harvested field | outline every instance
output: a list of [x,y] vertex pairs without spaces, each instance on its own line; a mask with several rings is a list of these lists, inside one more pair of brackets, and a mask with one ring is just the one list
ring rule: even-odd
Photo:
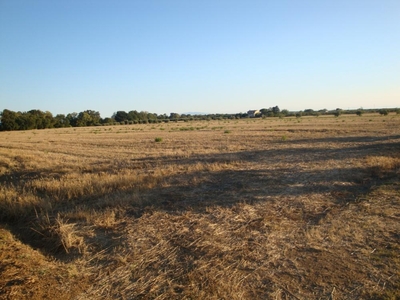
[[75,128],[0,133],[0,299],[400,299],[400,115],[371,115],[358,116],[249,119]]

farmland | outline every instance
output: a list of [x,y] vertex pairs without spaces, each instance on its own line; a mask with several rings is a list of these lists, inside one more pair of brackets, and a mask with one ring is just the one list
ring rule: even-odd
[[201,121],[36,130],[0,133],[0,298],[11,299],[315,299],[400,299],[400,115],[363,114],[335,117],[331,116]]

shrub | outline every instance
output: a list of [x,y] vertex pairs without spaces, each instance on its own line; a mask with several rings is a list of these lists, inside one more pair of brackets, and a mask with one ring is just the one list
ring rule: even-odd
[[155,142],[162,142],[163,139],[160,137],[156,137],[155,140]]
[[380,114],[385,116],[388,115],[389,112],[387,111],[389,110],[383,109],[379,111]]

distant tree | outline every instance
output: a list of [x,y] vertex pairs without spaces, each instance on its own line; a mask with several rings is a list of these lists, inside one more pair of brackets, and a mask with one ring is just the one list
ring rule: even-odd
[[385,116],[389,114],[388,110],[386,109],[383,109],[379,110],[379,112],[380,114]]
[[262,116],[266,116],[269,112],[272,112],[272,109],[270,108],[268,109],[264,108],[259,110],[261,111],[260,112]]
[[144,111],[140,111],[139,114],[139,120],[142,121],[143,121],[147,122],[148,120],[148,112]]
[[161,120],[163,120],[168,119],[168,115],[164,113],[165,114],[162,114],[158,115],[158,119]]
[[158,117],[156,113],[147,113],[147,119],[150,120],[155,121],[159,118]]
[[124,111],[117,111],[117,112],[113,114],[112,118],[115,119],[116,122],[124,122],[125,120],[129,120],[129,114]]
[[40,110],[31,110],[26,113],[26,119],[28,122],[30,128],[28,129],[39,129],[50,128],[54,122],[52,114],[49,112],[43,112]]
[[343,112],[343,110],[339,108],[337,108],[333,113],[333,114],[335,117],[339,117]]
[[76,124],[76,126],[80,127],[87,126],[92,126],[99,125],[101,117],[100,118],[100,113],[92,110],[85,110],[87,111],[80,112],[77,117]]
[[139,111],[138,113],[136,110],[131,110],[133,111],[129,111],[128,114],[128,119],[132,121],[139,121],[140,119]]
[[280,111],[279,107],[277,106],[276,106],[272,108],[272,113],[273,111],[274,115],[279,115]]
[[312,109],[305,109],[303,113],[304,115],[308,115],[311,116],[315,114],[314,110]]
[[54,122],[54,127],[57,128],[69,127],[70,125],[68,118],[63,114],[57,114],[54,118],[55,124]]
[[16,118],[15,120],[18,125],[17,131],[18,130],[26,130],[38,128],[36,126],[36,121],[34,117],[28,112],[23,113],[19,112],[16,113]]
[[276,115],[271,111],[270,111],[265,115],[268,117],[273,117]]
[[283,109],[281,112],[281,114],[285,116],[289,115],[289,111],[287,109]]
[[55,123],[54,117],[53,116],[51,112],[47,111],[42,115],[42,128],[53,128]]
[[17,113],[13,111],[6,109],[4,109],[0,117],[1,121],[1,125],[0,129],[3,130],[7,131],[12,130],[18,130],[19,128],[18,124],[16,121],[17,117]]
[[329,111],[326,109],[322,109],[317,111],[322,114],[325,114]]
[[86,126],[92,126],[99,125],[100,123],[101,117],[99,111],[89,110],[84,111],[90,116],[90,120],[87,124]]
[[356,115],[361,116],[362,116],[364,112],[363,109],[359,109],[356,111]]
[[176,120],[180,118],[180,114],[176,113],[170,113],[169,119],[174,120]]
[[[272,117],[277,116],[275,117],[281,116],[281,112],[278,106],[274,106],[276,107],[268,108],[269,109],[265,108],[260,109],[260,116],[265,117]],[[288,111],[286,110],[284,111],[288,113]]]
[[101,119],[100,123],[101,121],[101,124],[112,124],[116,121],[115,120],[109,117],[105,117],[107,118]]
[[88,126],[88,124],[91,120],[91,119],[90,115],[86,112],[80,112],[77,117],[76,125],[77,127],[81,127]]
[[43,114],[44,113],[39,110],[31,110],[27,112],[22,113],[20,112],[19,111],[17,121],[19,125],[19,129],[22,130],[37,129],[41,129],[41,119]]
[[72,127],[76,127],[77,125],[77,118],[78,114],[75,112],[71,113],[68,113],[66,117],[69,123]]

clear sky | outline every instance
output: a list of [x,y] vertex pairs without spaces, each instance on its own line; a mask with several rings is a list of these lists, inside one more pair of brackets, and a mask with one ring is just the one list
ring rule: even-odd
[[65,114],[89,109],[99,111],[104,118],[110,116],[117,110],[143,110],[156,113],[185,112],[231,113],[276,106],[291,110],[315,109],[400,107],[400,0],[289,0],[263,1],[207,0],[198,1],[182,0],[157,1],[147,0],[114,1],[94,0],[47,0],[0,0],[0,110],[27,111],[33,109]]

